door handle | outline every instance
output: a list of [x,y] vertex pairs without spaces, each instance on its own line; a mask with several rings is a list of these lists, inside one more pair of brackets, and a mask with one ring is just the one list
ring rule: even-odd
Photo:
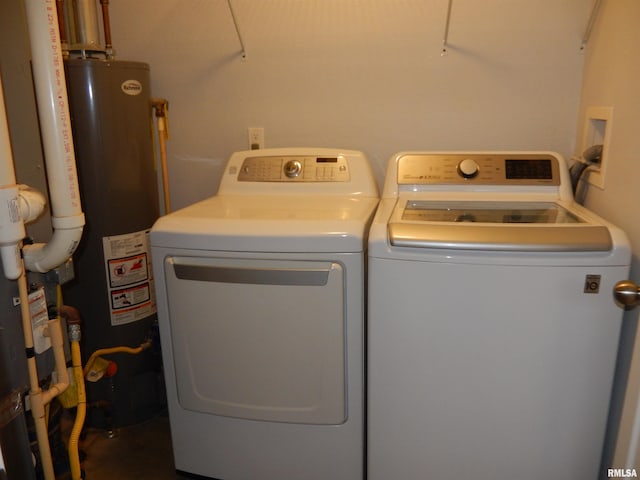
[[630,310],[640,305],[640,286],[630,280],[619,281],[615,286],[613,293],[616,303],[626,310]]

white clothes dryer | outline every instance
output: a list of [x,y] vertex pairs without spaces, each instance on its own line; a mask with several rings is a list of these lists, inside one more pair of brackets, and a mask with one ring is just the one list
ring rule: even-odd
[[368,387],[368,478],[414,480],[505,479],[536,480],[560,477],[571,480],[597,480],[604,438],[622,316],[611,295],[616,282],[628,277],[630,246],[623,232],[573,201],[566,164],[559,154],[540,152],[408,152],[395,155],[389,162],[382,199],[369,235]]
[[150,232],[159,320],[175,466],[178,471],[224,480],[291,480],[362,479],[364,468],[364,277],[366,234],[378,201],[377,186],[367,159],[361,152],[329,149],[294,148],[257,150],[233,153],[225,169],[217,195],[159,219]]

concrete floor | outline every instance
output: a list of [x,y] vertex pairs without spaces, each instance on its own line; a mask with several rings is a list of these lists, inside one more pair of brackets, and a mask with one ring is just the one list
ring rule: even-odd
[[[171,443],[168,417],[165,413],[142,423],[117,429],[114,437],[110,438],[104,430],[86,429],[85,434],[80,442],[80,449],[84,456],[82,463],[82,468],[85,480],[174,480],[183,478],[175,473]],[[72,418],[63,418],[63,431],[70,430]]]

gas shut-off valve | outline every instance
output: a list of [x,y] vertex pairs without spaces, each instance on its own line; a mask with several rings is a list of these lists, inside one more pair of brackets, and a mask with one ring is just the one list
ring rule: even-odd
[[617,283],[614,288],[613,294],[616,302],[627,310],[633,309],[640,305],[640,286],[630,280],[625,280]]

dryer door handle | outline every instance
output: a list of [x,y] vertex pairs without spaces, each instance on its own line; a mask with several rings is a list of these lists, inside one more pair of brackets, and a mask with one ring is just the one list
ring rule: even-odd
[[173,267],[176,277],[180,279],[210,282],[269,285],[275,285],[326,286],[331,268],[293,268],[289,269],[271,268],[255,268],[201,265],[191,265],[174,263]]
[[625,280],[617,283],[614,288],[614,298],[617,304],[624,308],[626,310],[630,310],[636,308],[640,303],[640,286],[630,280]]

